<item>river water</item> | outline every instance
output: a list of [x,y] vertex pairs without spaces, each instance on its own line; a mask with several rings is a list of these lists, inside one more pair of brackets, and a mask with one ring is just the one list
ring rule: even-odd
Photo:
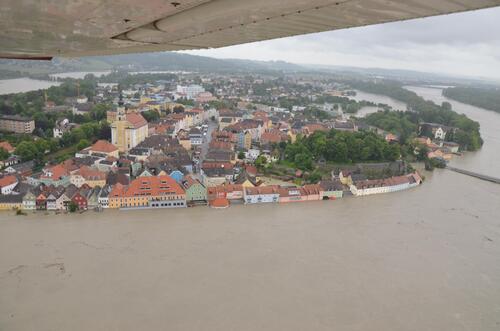
[[[424,185],[406,192],[333,201],[277,205],[234,206],[225,210],[214,210],[202,207],[176,210],[88,212],[80,215],[40,215],[16,216],[0,212],[0,330],[302,330],[500,330],[500,186],[446,170],[437,170],[432,173],[423,172],[426,178]],[[484,110],[474,110],[477,118],[485,117],[493,127],[500,127],[500,115],[492,116]],[[495,134],[485,134],[485,147],[494,148]],[[492,169],[484,168],[494,173],[499,164],[492,160]]]
[[32,91],[42,89],[46,89],[52,86],[57,86],[61,83],[54,81],[37,80],[28,78],[19,78],[13,79],[0,80],[0,95],[8,94],[13,93],[18,93]]
[[[0,79],[0,95],[33,91],[41,89],[46,89],[52,86],[57,86],[61,83],[56,81],[39,80],[28,78],[17,78],[15,79]],[[72,72],[62,73],[50,75],[51,77],[63,79],[66,78],[82,79],[88,74],[92,74],[97,77],[101,77],[110,73],[110,71],[101,71],[97,72]]]
[[452,106],[452,110],[466,115],[480,124],[480,131],[484,141],[484,145],[479,151],[467,153],[462,157],[453,159],[450,163],[455,166],[472,171],[486,174],[495,177],[500,177],[500,113],[498,113],[462,103],[442,96],[442,88],[414,86],[407,86],[406,88],[416,93],[425,99],[434,101],[437,105],[445,101],[449,102]]
[[[356,96],[351,96],[348,98],[358,101],[369,101],[373,102],[378,105],[379,104],[385,104],[391,106],[395,110],[399,110],[406,111],[407,107],[406,103],[400,101],[383,95],[374,94],[362,91],[356,90]],[[357,117],[363,117],[367,115],[378,111],[380,108],[376,106],[367,106],[360,109],[356,114]]]
[[50,75],[51,77],[65,79],[63,78],[83,79],[87,74],[91,74],[95,76],[96,77],[101,77],[107,75],[111,73],[111,71],[101,71],[85,72],[81,71],[83,72],[71,72],[59,73]]

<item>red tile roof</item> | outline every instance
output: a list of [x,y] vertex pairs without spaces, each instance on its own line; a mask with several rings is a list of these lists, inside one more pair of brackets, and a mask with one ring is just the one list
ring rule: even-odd
[[103,153],[109,153],[117,151],[118,149],[117,147],[106,140],[98,140],[97,142],[93,144],[90,148],[91,151]]
[[46,171],[47,172],[51,172],[52,174],[51,176],[47,175],[46,175],[45,171],[40,177],[40,178],[45,179],[53,179],[57,180],[64,176],[68,176],[68,172],[65,167],[61,164],[59,164],[52,167],[47,168]]
[[5,141],[1,142],[0,143],[0,148],[2,148],[6,150],[7,152],[12,153],[15,149],[9,142]]
[[116,183],[118,184],[114,185],[110,193],[109,192],[109,197],[122,197],[124,194],[126,190],[126,187],[120,183]]
[[211,149],[228,150],[232,150],[233,148],[233,144],[229,142],[225,141],[222,141],[212,140],[209,145],[209,146]]
[[18,181],[16,177],[11,175],[7,176],[5,176],[1,178],[0,179],[0,187],[3,187],[8,186],[17,182]]
[[248,175],[252,176],[256,176],[257,175],[257,171],[258,171],[256,167],[252,165],[246,165],[245,170],[246,171]]
[[245,188],[247,196],[248,195],[254,195],[273,194],[277,194],[279,189],[279,186],[275,185],[271,185],[269,186],[249,187]]
[[150,177],[140,177],[132,181],[125,192],[125,196],[141,196],[145,195],[152,196],[164,195],[173,194],[185,194],[184,190],[171,176],[165,175],[166,176]]
[[220,162],[212,161],[214,162],[208,161],[204,161],[202,164],[202,169],[224,168],[229,169],[233,169],[233,164],[229,162]]
[[126,120],[132,124],[136,129],[144,126],[148,124],[147,122],[142,115],[137,113],[132,112],[126,114]]
[[225,198],[217,198],[209,202],[209,205],[213,208],[225,208],[229,207],[229,200]]
[[87,166],[82,166],[78,171],[79,174],[84,178],[88,180],[105,180],[106,178],[106,173],[98,170],[93,169]]

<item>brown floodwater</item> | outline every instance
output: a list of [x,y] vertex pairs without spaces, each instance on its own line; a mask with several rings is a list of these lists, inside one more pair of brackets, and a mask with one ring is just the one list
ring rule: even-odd
[[[225,210],[214,210],[202,207],[176,210],[88,212],[80,215],[41,215],[15,216],[11,213],[0,213],[0,330],[107,330],[374,330],[500,330],[500,186],[446,170],[427,173],[425,185],[403,192],[334,201],[278,205],[235,206]],[[484,150],[455,160],[455,165],[479,170],[497,176],[500,168],[500,115],[470,108],[470,115],[481,122],[486,143]],[[480,161],[471,161],[474,155]]]
[[406,192],[335,201],[280,205],[237,206],[224,210],[197,208],[177,210],[88,212],[80,215],[16,216],[6,213],[0,215],[0,330],[387,330],[500,330],[500,185],[484,182],[443,169],[427,175],[426,184]]

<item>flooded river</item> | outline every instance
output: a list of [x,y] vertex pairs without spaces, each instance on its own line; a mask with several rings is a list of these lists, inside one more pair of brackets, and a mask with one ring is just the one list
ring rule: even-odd
[[[43,80],[39,80],[28,78],[4,79],[0,79],[0,95],[13,93],[17,93],[33,91],[41,89],[46,89],[52,86],[56,86],[60,85],[60,82],[55,81]],[[99,71],[97,72],[72,72],[62,73],[50,75],[51,77],[56,78],[62,79],[67,78],[82,79],[88,74],[92,74],[97,77],[101,77],[110,73],[110,71]]]
[[[280,205],[234,206],[225,210],[214,210],[202,207],[178,210],[88,212],[80,215],[39,215],[17,216],[0,212],[0,330],[320,330],[500,330],[500,186],[445,170],[437,170],[427,174],[424,185],[405,192],[360,198],[348,198],[338,201]],[[482,123],[487,150],[476,153],[479,160],[458,162],[476,162],[474,166],[495,174],[500,167],[497,159],[500,149],[494,128],[500,128],[500,115],[472,108],[471,118],[491,123]],[[421,90],[432,98],[434,91]]]
[[28,78],[17,78],[15,79],[10,79],[0,80],[0,95],[15,93],[27,92],[42,89],[46,89],[52,86],[57,86],[61,83],[55,81],[51,81],[39,80]]
[[431,100],[438,104],[446,101],[451,104],[454,111],[464,114],[475,121],[479,122],[481,135],[484,141],[484,145],[479,151],[471,153],[466,153],[463,157],[452,160],[451,164],[458,167],[472,171],[486,174],[495,177],[500,177],[500,113],[498,113],[462,103],[442,96],[442,89],[438,88],[414,86],[405,87],[416,93],[427,100]]
[[[348,98],[358,101],[370,101],[376,104],[384,104],[388,105],[395,110],[407,111],[407,107],[406,103],[397,100],[383,95],[375,94],[362,91],[356,90],[356,96],[351,96]],[[378,106],[367,106],[360,109],[356,114],[357,117],[363,117],[369,114],[376,112],[380,109]]]
[[225,210],[212,210],[203,207],[180,210],[89,213],[73,216],[0,216],[0,330],[333,330],[499,330],[500,319],[500,186],[444,170],[427,175],[426,183],[418,188],[401,193],[335,201],[285,205],[236,206]]

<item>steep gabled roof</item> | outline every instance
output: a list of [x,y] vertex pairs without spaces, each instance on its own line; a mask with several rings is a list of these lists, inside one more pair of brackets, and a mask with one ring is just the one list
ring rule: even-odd
[[90,150],[97,152],[105,153],[109,153],[117,151],[118,149],[117,147],[106,140],[98,140],[97,142],[93,144],[90,148]]
[[147,127],[148,123],[147,122],[141,114],[131,112],[126,114],[126,119],[135,129],[142,127],[146,125]]

